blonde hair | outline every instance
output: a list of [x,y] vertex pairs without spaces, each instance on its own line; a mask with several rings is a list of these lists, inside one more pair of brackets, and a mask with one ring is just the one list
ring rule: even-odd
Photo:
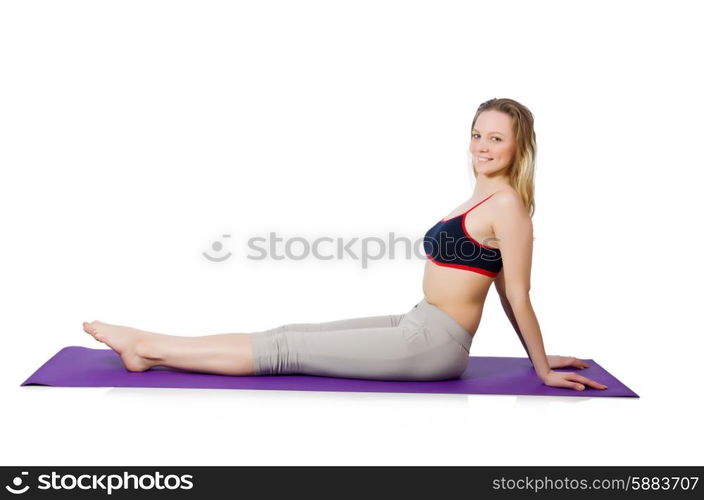
[[[537,152],[536,135],[534,129],[534,117],[528,108],[514,100],[507,98],[494,98],[480,104],[472,122],[472,130],[478,117],[483,111],[494,110],[508,114],[512,118],[514,135],[517,147],[513,162],[509,169],[509,178],[511,186],[516,190],[521,197],[532,219],[535,210],[534,187],[535,160]],[[472,165],[474,176],[477,176],[476,168]]]

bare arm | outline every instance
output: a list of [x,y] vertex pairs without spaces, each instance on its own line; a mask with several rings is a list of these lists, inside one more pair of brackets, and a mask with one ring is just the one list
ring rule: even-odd
[[495,288],[500,299],[501,304],[506,315],[514,329],[523,347],[529,358],[530,358],[529,350],[524,340],[509,301],[505,292],[505,282],[503,272],[503,268],[497,276],[494,282]]
[[538,376],[543,379],[549,374],[550,368],[544,346],[541,331],[529,297],[533,242],[533,228],[531,219],[521,200],[515,193],[506,192],[497,194],[498,210],[494,225],[494,231],[498,240],[503,262],[501,281],[497,286],[497,290],[501,288],[507,305],[502,304],[517,332]]
[[[541,331],[531,303],[529,294],[533,241],[533,231],[531,219],[519,196],[513,192],[503,192],[496,195],[498,211],[494,222],[494,231],[497,237],[502,257],[503,265],[500,278],[495,281],[497,289],[502,297],[502,305],[517,332],[537,374],[545,385],[584,390],[586,385],[599,389],[606,389],[605,385],[578,374],[552,371],[544,347]],[[571,363],[581,366],[581,361],[571,358]]]

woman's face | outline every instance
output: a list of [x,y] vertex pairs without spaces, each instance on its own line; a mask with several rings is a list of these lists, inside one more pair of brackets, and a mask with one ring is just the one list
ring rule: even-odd
[[489,110],[483,112],[478,116],[471,134],[470,149],[473,164],[478,174],[491,175],[511,165],[517,148],[513,133],[512,120],[508,114],[494,110]]

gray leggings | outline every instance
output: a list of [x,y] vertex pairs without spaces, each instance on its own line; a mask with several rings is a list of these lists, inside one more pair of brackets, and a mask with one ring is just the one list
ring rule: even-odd
[[386,380],[407,380],[426,381],[458,378],[467,367],[472,335],[444,311],[429,303],[424,298],[406,313],[345,319],[320,323],[294,323],[251,334],[254,355],[255,375],[301,374],[318,376]]

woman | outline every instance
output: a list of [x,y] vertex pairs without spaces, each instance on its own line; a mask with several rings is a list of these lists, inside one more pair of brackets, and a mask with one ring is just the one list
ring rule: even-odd
[[586,363],[573,357],[546,356],[538,323],[529,298],[532,253],[533,177],[536,149],[532,114],[526,107],[510,99],[492,99],[479,106],[472,123],[470,150],[476,182],[472,197],[432,227],[425,235],[424,246],[427,257],[423,282],[424,298],[407,313],[346,319],[322,323],[287,324],[266,331],[189,337],[165,335],[96,321],[82,324],[85,331],[117,352],[129,371],[143,371],[155,366],[165,366],[193,371],[239,376],[293,374],[392,380],[441,380],[459,377],[466,370],[472,339],[479,325],[485,299],[493,281],[505,311],[525,349],[537,375],[545,385],[582,390],[587,386],[604,390],[606,386],[576,373],[556,372],[552,368],[586,368]]

